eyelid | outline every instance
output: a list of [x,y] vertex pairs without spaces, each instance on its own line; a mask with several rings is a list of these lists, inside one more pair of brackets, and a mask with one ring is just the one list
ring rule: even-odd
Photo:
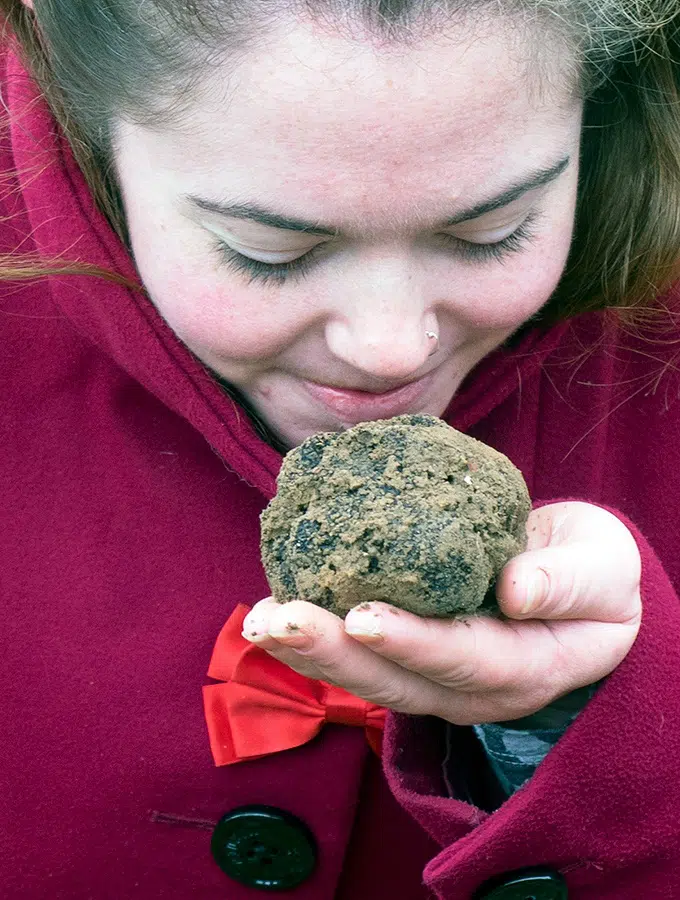
[[[278,251],[256,248],[231,239],[227,240],[221,235],[216,235],[224,245],[232,251],[246,259],[272,267],[294,264],[310,254],[318,252],[331,238],[318,240],[310,246]],[[531,210],[523,211],[522,218],[515,217],[512,222],[501,228],[496,228],[494,232],[488,231],[484,233],[483,239],[479,239],[479,235],[471,235],[463,236],[459,233],[441,232],[442,236],[458,241],[462,245],[482,248],[500,243],[509,238],[532,218],[535,212]]]
[[[544,194],[549,186],[545,185],[528,191],[498,210],[494,210],[440,232],[471,244],[489,244],[501,241],[519,227],[532,211],[532,201]],[[302,232],[288,232],[285,236],[292,240],[299,239],[301,243],[287,249],[272,249],[255,245],[222,228],[216,228],[206,222],[204,227],[223,242],[242,255],[263,263],[284,264],[310,252],[320,245],[328,243],[334,238],[306,234]],[[272,229],[267,226],[236,220],[236,224],[246,228],[248,224],[253,225],[258,232],[263,226],[268,233],[284,234],[280,229]],[[502,224],[483,226],[484,221],[502,217]],[[512,216],[511,221],[507,220],[508,214]],[[480,230],[483,236],[480,240]]]
[[[305,277],[317,260],[320,253],[323,257],[323,247],[317,246],[293,261],[279,265],[271,265],[254,260],[235,251],[226,244],[218,240],[215,248],[227,266],[240,275],[245,276],[249,284],[258,281],[264,283],[273,282],[281,285],[289,279],[298,280]],[[503,262],[510,254],[524,250],[534,240],[536,223],[541,221],[541,214],[531,210],[517,228],[499,243],[483,244],[473,244],[449,234],[440,233],[440,238],[445,239],[457,250],[462,252],[462,261],[472,263]]]
[[[545,185],[529,191],[499,209],[488,212],[474,219],[468,220],[450,228],[445,233],[459,237],[463,240],[469,240],[465,233],[466,229],[473,229],[473,231],[491,231],[498,232],[501,236],[489,238],[489,242],[503,239],[503,233],[508,234],[519,226],[535,209],[550,185]],[[489,223],[500,222],[500,224],[485,225]]]
[[275,265],[293,261],[313,250],[319,244],[313,244],[307,247],[296,248],[289,250],[273,250],[256,248],[244,245],[232,240],[224,241],[224,243],[233,250],[245,257],[264,263]]
[[462,233],[460,228],[455,231],[448,231],[444,233],[467,243],[479,245],[497,243],[503,240],[519,228],[525,220],[529,217],[530,211],[520,217],[516,217],[509,223],[493,228],[489,227],[470,233]]
[[306,235],[302,232],[286,235],[292,241],[297,237],[300,242],[288,247],[276,248],[269,246],[258,246],[258,241],[245,239],[221,228],[216,228],[206,225],[206,229],[218,239],[244,255],[259,254],[274,257],[277,262],[279,256],[300,255],[309,251],[319,244],[327,242],[331,238],[324,238],[317,235]]

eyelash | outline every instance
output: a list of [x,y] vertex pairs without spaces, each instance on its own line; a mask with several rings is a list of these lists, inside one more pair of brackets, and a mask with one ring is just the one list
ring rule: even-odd
[[[325,249],[325,244],[318,244],[298,259],[283,264],[271,264],[252,259],[235,251],[224,242],[218,239],[216,248],[222,259],[232,271],[249,276],[249,283],[276,281],[280,284],[294,276],[297,280],[303,278],[313,265],[317,257]],[[528,215],[516,230],[498,242],[487,244],[475,244],[447,234],[440,235],[449,246],[453,245],[466,261],[477,262],[502,261],[511,254],[522,250],[534,240],[538,215],[534,212]]]

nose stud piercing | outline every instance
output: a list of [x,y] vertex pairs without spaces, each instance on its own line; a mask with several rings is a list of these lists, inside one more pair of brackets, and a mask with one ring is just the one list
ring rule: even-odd
[[432,340],[435,342],[433,346],[428,355],[430,356],[434,354],[439,348],[439,336],[435,333],[431,331],[426,331],[425,333],[428,340]]

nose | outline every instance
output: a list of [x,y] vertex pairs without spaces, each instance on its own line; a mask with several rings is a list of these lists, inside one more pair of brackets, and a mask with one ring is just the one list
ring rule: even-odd
[[374,377],[389,380],[401,380],[414,375],[438,348],[439,330],[435,310],[426,304],[415,279],[411,279],[402,271],[393,273],[393,277],[367,278],[362,279],[361,289],[347,303],[339,303],[337,309],[325,325],[325,336],[328,347],[334,355],[354,368]]

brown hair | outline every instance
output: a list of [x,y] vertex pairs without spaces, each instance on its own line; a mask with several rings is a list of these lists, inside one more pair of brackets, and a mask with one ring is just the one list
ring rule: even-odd
[[[574,239],[564,274],[544,312],[546,319],[562,319],[585,310],[602,308],[641,309],[648,306],[680,273],[680,5],[674,0],[502,0],[492,8],[521,16],[525,28],[535,27],[539,16],[574,52],[585,100],[581,169]],[[171,122],[179,116],[197,72],[225,56],[235,62],[251,45],[264,41],[273,21],[301,10],[339,29],[349,22],[383,41],[407,41],[424,27],[441,28],[454,17],[484,11],[486,0],[295,0],[274,4],[253,0],[193,0],[187,4],[171,0],[90,0],[86,3],[63,0],[35,0],[35,14],[18,0],[0,0],[0,9],[25,61],[63,130],[98,205],[122,240],[128,242],[122,202],[111,173],[110,122],[120,114],[148,122]],[[0,258],[0,281],[31,278],[57,271],[121,278],[84,263]]]

